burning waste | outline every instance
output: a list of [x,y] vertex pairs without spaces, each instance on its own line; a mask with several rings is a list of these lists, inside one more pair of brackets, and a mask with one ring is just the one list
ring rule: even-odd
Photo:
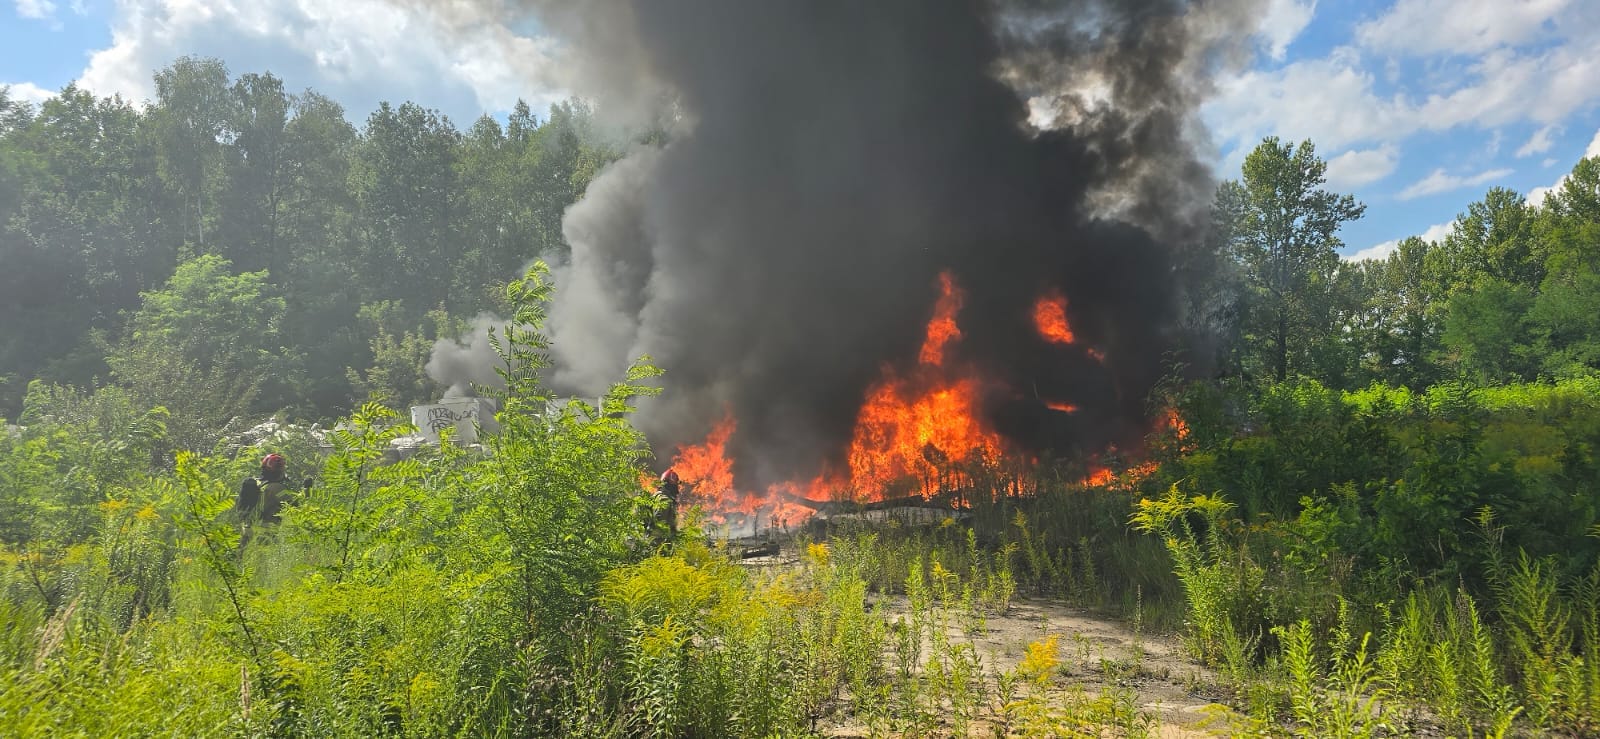
[[[734,3],[597,0],[580,4],[535,1],[525,5],[558,37],[572,88],[596,101],[598,111],[633,112],[666,130],[602,170],[562,221],[569,252],[550,254],[557,292],[549,308],[550,384],[561,393],[593,398],[643,355],[667,371],[662,395],[641,402],[637,419],[662,459],[683,477],[687,499],[726,514],[802,517],[820,501],[943,496],[970,486],[976,475],[1050,454],[1090,459],[1112,447],[1135,448],[1151,426],[1145,404],[1168,352],[1178,346],[1176,256],[1200,242],[1213,183],[1195,148],[1204,136],[1195,114],[1216,65],[1235,59],[1232,30],[1257,13],[1259,2],[1150,0],[909,0]],[[474,363],[437,361],[440,370]]]

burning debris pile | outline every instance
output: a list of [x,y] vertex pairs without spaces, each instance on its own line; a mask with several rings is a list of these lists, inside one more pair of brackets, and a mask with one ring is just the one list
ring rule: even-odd
[[673,463],[697,499],[719,510],[783,516],[795,499],[860,501],[948,492],[976,471],[1051,454],[1088,458],[1114,445],[1133,448],[1151,427],[1144,404],[1177,337],[1174,256],[1199,241],[1213,183],[1194,150],[1204,135],[1194,116],[1213,69],[1238,51],[1226,45],[1260,3],[1162,0],[910,0],[731,3],[703,1],[594,0],[532,3],[543,27],[562,38],[575,89],[595,99],[600,111],[640,111],[667,129],[664,144],[640,145],[599,174],[563,222],[571,254],[552,255],[557,292],[549,313],[553,387],[564,393],[593,397],[643,355],[667,370],[664,394],[640,404],[638,422],[658,450],[677,450]]
[[[732,415],[722,418],[702,444],[679,446],[671,464],[693,491],[691,500],[714,512],[719,520],[757,528],[763,516],[776,528],[800,522],[829,502],[848,501],[867,504],[944,498],[946,503],[961,504],[961,493],[972,484],[970,472],[1001,473],[1001,484],[1012,494],[1026,493],[1030,481],[1002,474],[1007,460],[1030,459],[1029,452],[998,434],[985,420],[980,408],[983,378],[970,367],[946,366],[945,357],[964,336],[957,321],[963,295],[948,272],[939,277],[940,292],[915,365],[904,377],[886,364],[881,378],[868,391],[859,411],[842,472],[828,468],[804,485],[788,482],[775,483],[762,493],[735,486],[734,466],[726,452],[737,425]],[[1062,345],[1076,345],[1062,296],[1048,293],[1037,301],[1032,312],[1041,340]],[[1176,411],[1169,411],[1156,422],[1157,429],[1185,439],[1188,428]],[[1095,463],[1082,484],[1102,487],[1115,478],[1112,468]],[[1039,403],[1055,413],[1076,414],[1077,403],[1040,398]],[[1130,467],[1129,474],[1141,478],[1154,470],[1153,462]],[[1103,362],[1103,353],[1091,347],[1079,347],[1088,356]]]

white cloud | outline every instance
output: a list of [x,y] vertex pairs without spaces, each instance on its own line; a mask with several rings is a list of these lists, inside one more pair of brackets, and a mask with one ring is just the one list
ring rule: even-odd
[[1288,47],[1310,23],[1315,13],[1316,0],[1270,0],[1269,6],[1261,22],[1259,32],[1266,40],[1271,58],[1281,61],[1285,58]]
[[1298,61],[1273,70],[1251,70],[1218,82],[1217,94],[1206,107],[1206,119],[1214,132],[1237,145],[1252,146],[1265,135],[1277,135],[1293,140],[1309,138],[1321,148],[1338,149],[1357,142],[1389,140],[1394,132],[1414,127],[1403,100],[1380,100],[1373,91],[1374,77],[1359,66],[1359,60],[1338,52],[1327,58]]
[[154,98],[152,75],[182,54],[221,57],[234,72],[272,71],[292,89],[311,87],[344,102],[356,117],[366,115],[380,101],[415,100],[443,110],[463,125],[482,112],[506,110],[520,97],[537,108],[564,97],[553,42],[515,34],[491,9],[500,6],[462,3],[440,6],[368,0],[119,0],[110,46],[94,52],[80,80],[84,87],[100,95],[120,94],[135,101]]
[[1515,156],[1520,159],[1536,154],[1541,154],[1547,152],[1553,144],[1552,136],[1559,127],[1553,125],[1547,125],[1535,132],[1525,144],[1516,151]]
[[1358,27],[1355,35],[1364,46],[1399,55],[1426,56],[1436,54],[1472,55],[1505,46],[1530,42],[1548,33],[1555,18],[1570,5],[1572,0],[1398,0],[1387,13]]
[[1600,99],[1600,86],[1593,81],[1600,78],[1600,60],[1584,42],[1575,41],[1537,54],[1519,54],[1508,50],[1488,53],[1469,67],[1472,84],[1451,91],[1431,93],[1415,110],[1415,127],[1441,130],[1468,123],[1480,126],[1497,126],[1523,121],[1533,121],[1549,124],[1561,121],[1574,112]]
[[53,18],[56,8],[53,0],[15,0],[15,9],[18,16],[26,19],[43,20]]
[[[1323,57],[1295,59],[1286,64],[1269,64],[1218,79],[1216,93],[1204,109],[1204,118],[1225,152],[1251,147],[1264,136],[1274,135],[1291,140],[1309,138],[1328,150],[1396,143],[1423,132],[1441,133],[1465,127],[1487,130],[1528,123],[1559,128],[1570,123],[1573,115],[1600,103],[1600,53],[1600,3],[1571,0],[1399,0],[1390,12],[1364,26],[1355,46],[1338,47]],[[1422,74],[1401,74],[1402,66],[1386,44],[1419,41],[1404,48],[1424,57]],[[1448,44],[1437,43],[1441,33],[1455,40]]]
[[1512,174],[1512,169],[1497,169],[1466,176],[1449,175],[1442,169],[1436,169],[1426,177],[1405,188],[1397,197],[1401,200],[1409,200],[1424,196],[1446,192],[1470,186],[1483,184]]
[[1345,190],[1355,188],[1384,178],[1395,170],[1398,159],[1398,148],[1392,144],[1369,150],[1350,150],[1329,160],[1326,175],[1328,185],[1335,189]]
[[55,96],[55,92],[43,88],[30,82],[22,82],[18,83],[0,83],[0,88],[6,88],[10,99],[19,100],[30,103],[36,106]]
[[1381,260],[1385,259],[1398,248],[1399,239],[1382,242],[1349,255],[1344,255],[1340,257],[1346,261],[1353,262],[1368,260]]
[[[1385,259],[1397,249],[1401,239],[1392,239],[1341,257],[1347,261],[1353,262],[1371,259],[1378,260]],[[1422,240],[1433,243],[1442,242],[1454,229],[1454,221],[1432,225],[1419,236]]]
[[[1549,194],[1563,187],[1570,175],[1570,172],[1559,177],[1556,182],[1549,186],[1532,188],[1525,201],[1530,205],[1542,207]],[[1595,135],[1586,148],[1582,158],[1600,157],[1600,129]]]

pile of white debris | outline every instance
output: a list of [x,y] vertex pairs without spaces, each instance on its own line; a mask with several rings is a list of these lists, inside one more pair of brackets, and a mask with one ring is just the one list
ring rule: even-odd
[[249,449],[257,449],[271,445],[281,445],[297,438],[309,439],[312,446],[320,450],[332,450],[332,442],[327,438],[330,432],[319,424],[313,424],[309,427],[281,422],[273,419],[258,424],[237,434],[226,437],[225,453],[231,457]]

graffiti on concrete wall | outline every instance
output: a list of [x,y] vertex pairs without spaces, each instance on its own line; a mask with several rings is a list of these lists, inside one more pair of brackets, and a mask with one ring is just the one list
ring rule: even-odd
[[482,405],[478,398],[463,399],[442,401],[434,405],[416,406],[412,408],[412,422],[418,429],[418,433],[432,442],[438,442],[444,429],[454,429],[453,438],[460,443],[467,444],[476,442],[478,425],[481,420],[480,414]]

